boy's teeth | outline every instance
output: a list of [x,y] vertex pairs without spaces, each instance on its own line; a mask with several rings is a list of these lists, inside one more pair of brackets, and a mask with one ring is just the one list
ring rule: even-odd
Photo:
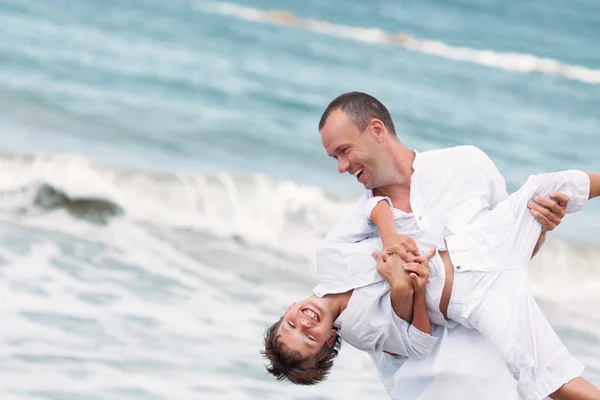
[[360,169],[353,174],[355,178],[356,177],[363,171],[363,170],[364,169]]
[[306,309],[302,311],[304,312],[304,313],[309,316],[317,320],[318,320],[318,316],[315,313],[308,309]]

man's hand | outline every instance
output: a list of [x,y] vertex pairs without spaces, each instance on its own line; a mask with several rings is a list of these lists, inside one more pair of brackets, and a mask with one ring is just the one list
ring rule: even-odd
[[388,283],[390,287],[390,298],[394,312],[400,318],[410,323],[413,315],[413,300],[414,290],[407,271],[402,266],[406,263],[395,253],[388,257],[387,261],[383,260],[382,254],[374,252],[372,254],[377,262],[377,271]]
[[375,252],[372,254],[377,263],[376,271],[380,275],[389,283],[390,287],[395,287],[400,290],[402,290],[409,292],[412,297],[412,284],[410,280],[409,273],[404,270],[403,265],[406,263],[395,253],[388,256],[387,260],[384,261],[383,254]]
[[419,256],[419,251],[417,246],[413,239],[408,236],[399,234],[395,234],[382,237],[383,247],[382,253],[383,261],[387,261],[391,254],[397,254],[405,263],[412,262],[413,257]]
[[433,249],[424,256],[415,257],[412,262],[404,265],[404,270],[408,272],[414,289],[414,293],[424,293],[430,274],[429,263],[430,258],[435,254],[435,249]]
[[562,218],[565,216],[568,203],[568,196],[562,193],[551,193],[549,198],[540,196],[536,196],[527,204],[532,214],[542,226],[542,235],[549,231],[551,231],[557,227],[561,222]]

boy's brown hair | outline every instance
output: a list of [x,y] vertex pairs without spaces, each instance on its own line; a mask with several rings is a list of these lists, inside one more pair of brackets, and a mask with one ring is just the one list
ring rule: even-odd
[[291,382],[298,385],[313,385],[324,380],[329,373],[333,365],[334,358],[338,355],[341,344],[341,336],[336,333],[334,345],[330,347],[326,343],[316,355],[313,359],[303,359],[299,352],[292,350],[281,341],[280,337],[277,333],[283,319],[283,316],[277,322],[267,329],[264,339],[265,350],[260,353],[271,362],[266,367],[268,372],[273,375],[279,380],[287,379]]

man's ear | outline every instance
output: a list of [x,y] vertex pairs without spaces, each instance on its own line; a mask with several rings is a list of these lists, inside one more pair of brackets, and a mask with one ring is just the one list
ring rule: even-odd
[[376,118],[371,119],[371,120],[369,125],[370,129],[373,133],[377,141],[380,142],[384,139],[386,133],[386,129],[385,126],[382,121]]
[[336,339],[337,335],[337,331],[335,329],[331,329],[331,334],[326,343],[329,348],[331,348],[334,346]]

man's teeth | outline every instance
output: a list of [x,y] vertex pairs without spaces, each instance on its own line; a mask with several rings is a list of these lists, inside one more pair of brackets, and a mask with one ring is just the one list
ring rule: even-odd
[[318,320],[318,316],[312,311],[308,309],[304,309],[303,312],[303,313],[316,320]]
[[361,173],[363,172],[363,169],[360,169],[354,173],[353,176],[356,177]]

